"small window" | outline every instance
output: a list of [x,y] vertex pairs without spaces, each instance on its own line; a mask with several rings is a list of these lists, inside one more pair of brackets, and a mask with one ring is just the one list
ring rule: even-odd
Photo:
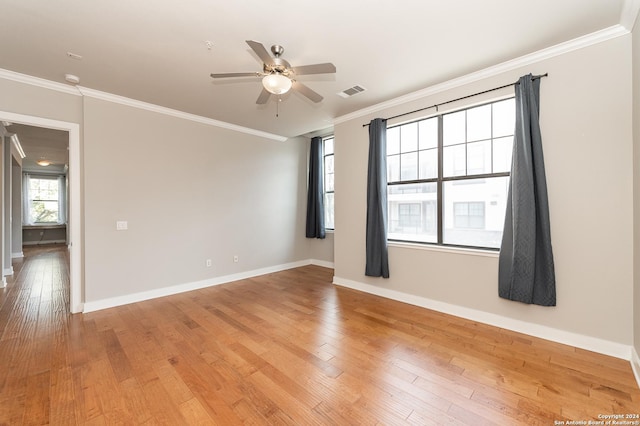
[[515,123],[515,101],[511,98],[387,128],[388,231],[389,240],[499,249],[501,243],[511,163],[511,156]]
[[332,230],[334,229],[334,154],[334,138],[332,137],[323,138],[324,166],[324,193],[325,229]]
[[24,195],[27,201],[26,205],[25,224],[58,224],[64,222],[64,206],[63,202],[64,186],[64,176],[33,176],[25,175]]

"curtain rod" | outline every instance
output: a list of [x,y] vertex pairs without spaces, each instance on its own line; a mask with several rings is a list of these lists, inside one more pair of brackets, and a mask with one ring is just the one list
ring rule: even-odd
[[[436,112],[440,106],[455,102],[495,91],[519,84],[519,81],[514,83],[508,84],[476,93],[440,103],[408,112],[389,117],[385,120],[389,120],[412,114],[418,112],[433,108],[436,108]],[[533,80],[538,79],[549,76],[547,72],[545,74],[533,76]],[[361,126],[366,127],[371,124],[367,123]]]

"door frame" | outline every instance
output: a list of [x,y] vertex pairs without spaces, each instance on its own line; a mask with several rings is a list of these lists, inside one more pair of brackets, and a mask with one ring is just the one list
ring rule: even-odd
[[70,313],[79,313],[83,311],[83,283],[82,279],[83,263],[82,255],[83,251],[82,226],[82,208],[81,179],[80,140],[80,124],[33,116],[0,111],[0,121],[4,121],[59,130],[67,131],[69,135],[69,167],[68,174],[69,194],[68,198],[69,208],[69,238],[68,245],[70,264],[70,272],[69,276],[70,284]]

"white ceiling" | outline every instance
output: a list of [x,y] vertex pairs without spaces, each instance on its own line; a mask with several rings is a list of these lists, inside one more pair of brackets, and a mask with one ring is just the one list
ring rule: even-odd
[[[197,0],[137,0],[133,1],[77,0],[3,0],[0,15],[0,68],[63,83],[66,73],[80,77],[80,86],[166,107],[282,136],[297,136],[329,127],[337,117],[582,36],[620,24],[628,10],[637,10],[637,0],[414,0],[380,1],[326,0],[313,2],[297,0],[245,0],[241,1]],[[321,103],[314,104],[295,92],[284,95],[276,118],[276,96],[262,107],[255,103],[261,88],[260,80],[254,77],[212,81],[210,73],[261,71],[261,63],[244,40],[255,40],[263,43],[268,50],[273,43],[285,46],[284,58],[294,66],[331,62],[338,68],[335,75],[300,76],[299,80],[325,97]],[[355,85],[367,88],[364,92],[346,100],[336,94]],[[82,55],[82,60],[71,59],[66,52]]]
[[[29,172],[48,173],[66,173],[69,161],[69,137],[68,132],[64,131],[12,123],[6,123],[5,129],[11,134],[16,134],[26,156],[22,161],[22,169]],[[48,160],[51,164],[44,167],[37,164],[38,160]]]

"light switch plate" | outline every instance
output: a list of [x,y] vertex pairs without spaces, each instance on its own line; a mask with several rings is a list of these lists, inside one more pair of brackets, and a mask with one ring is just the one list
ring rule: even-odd
[[117,221],[116,224],[116,230],[127,230],[128,228],[128,222],[126,221]]

